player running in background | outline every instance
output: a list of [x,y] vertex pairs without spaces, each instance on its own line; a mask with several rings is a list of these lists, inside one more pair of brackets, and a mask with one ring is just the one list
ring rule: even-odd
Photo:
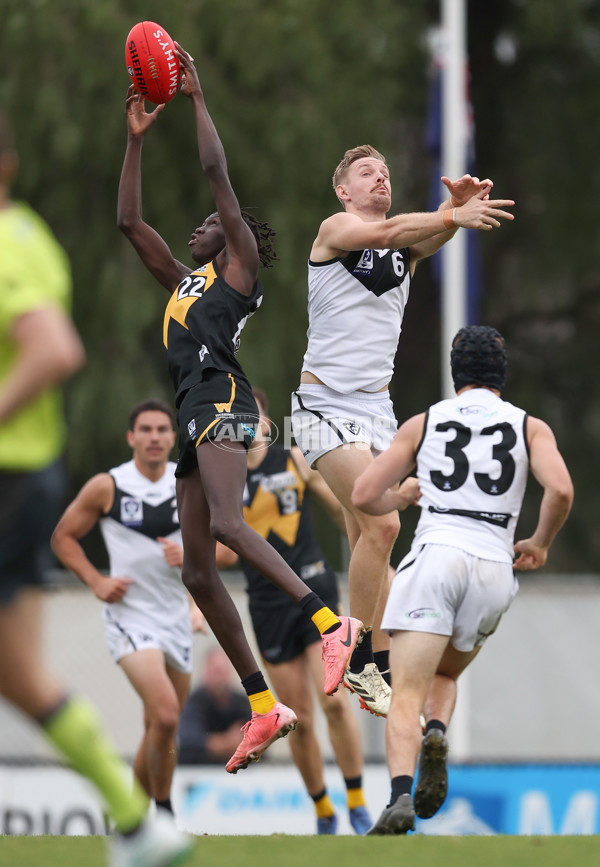
[[245,728],[242,743],[226,767],[232,774],[258,757],[276,739],[295,726],[296,713],[274,699],[248,645],[237,610],[218,574],[215,559],[216,539],[231,548],[292,597],[311,618],[321,633],[325,660],[325,692],[336,691],[363,626],[356,618],[338,618],[298,577],[266,541],[243,522],[242,499],[246,476],[246,451],[254,436],[258,413],[250,387],[236,356],[241,332],[248,317],[259,307],[263,291],[258,278],[259,264],[270,265],[275,255],[271,245],[272,230],[241,211],[229,179],[223,147],[209,114],[191,56],[176,44],[176,50],[183,69],[181,93],[190,99],[195,115],[200,162],[218,209],[193,231],[188,247],[196,266],[192,269],[175,259],[163,238],[141,218],[141,152],[145,134],[158,118],[163,105],[146,114],[142,98],[130,87],[126,103],[128,136],[118,195],[118,223],[148,269],[171,296],[165,312],[163,338],[176,395],[180,436],[180,453],[176,471],[178,507],[184,546],[183,580],[240,677],[252,706],[252,718]]
[[[326,789],[322,754],[315,731],[314,692],[326,717],[330,741],[345,782],[350,823],[357,834],[364,834],[372,824],[366,807],[362,786],[363,762],[359,728],[344,690],[327,697],[320,688],[323,678],[319,633],[309,618],[284,594],[247,561],[242,560],[249,599],[249,610],[258,646],[268,668],[269,678],[279,699],[297,710],[298,725],[289,742],[293,758],[316,809],[318,834],[336,834],[338,819]],[[244,499],[244,515],[246,522],[271,544],[302,579],[333,611],[339,611],[339,596],[336,576],[326,561],[314,533],[310,512],[310,495],[314,495],[327,509],[345,533],[341,507],[319,473],[309,468],[298,447],[286,448],[268,441],[271,425],[266,394],[260,389],[253,388],[260,415],[260,424],[247,456],[248,466]],[[217,565],[233,566],[239,558],[228,549],[220,545],[217,550]]]
[[[358,478],[352,494],[356,506],[378,516],[402,507],[394,486],[417,466],[421,514],[410,551],[399,565],[384,613],[381,627],[391,634],[392,701],[386,727],[387,759],[391,777],[391,799],[369,834],[403,834],[414,828],[415,814],[424,819],[433,816],[445,801],[447,786],[447,742],[445,733],[456,704],[456,681],[495,630],[519,588],[512,569],[533,570],[545,565],[550,544],[568,516],[573,498],[572,482],[549,425],[502,399],[507,364],[504,339],[495,329],[484,326],[463,327],[452,341],[451,362],[456,398],[441,401],[402,424],[389,449],[377,458]],[[514,543],[515,529],[522,505],[529,469],[543,489],[537,526],[531,537]],[[418,718],[422,707],[427,721],[424,737]],[[413,801],[411,794],[419,754],[419,773]]]
[[459,227],[487,230],[500,226],[500,219],[513,220],[512,214],[502,209],[515,203],[510,200],[489,200],[492,182],[465,175],[456,181],[442,178],[450,194],[435,213],[402,214],[386,219],[391,206],[391,183],[384,156],[367,144],[347,151],[333,175],[333,187],[344,210],[325,219],[311,248],[308,269],[308,344],[302,367],[300,385],[292,397],[293,434],[309,465],[318,470],[345,509],[351,553],[348,573],[351,615],[360,619],[369,630],[354,653],[343,682],[361,696],[369,709],[386,716],[392,691],[378,670],[386,670],[388,640],[378,629],[387,594],[389,557],[400,526],[397,514],[369,515],[354,506],[351,497],[353,484],[377,454],[389,446],[397,427],[388,387],[392,377],[405,306],[416,265],[452,238]]
[[188,839],[177,831],[171,817],[160,811],[156,817],[147,819],[148,799],[140,787],[131,785],[129,770],[105,736],[93,710],[82,698],[71,696],[42,658],[42,588],[50,556],[49,539],[60,510],[65,486],[61,457],[66,433],[58,385],[82,367],[85,358],[83,346],[68,313],[71,294],[71,277],[67,257],[43,220],[25,204],[11,201],[11,186],[19,164],[7,118],[0,113],[0,488],[0,694],[36,723],[73,768],[91,782],[107,804],[117,830],[110,841],[112,866],[129,867],[143,862],[148,867],[165,867],[189,848]]
[[[134,773],[147,794],[161,807],[172,812],[170,796],[176,757],[176,737],[180,714],[188,696],[192,667],[192,618],[197,629],[201,629],[204,619],[180,580],[183,554],[175,496],[175,463],[168,461],[175,442],[174,420],[170,407],[162,401],[151,399],[137,404],[130,412],[127,441],[132,451],[132,459],[107,472],[97,474],[86,483],[62,516],[52,536],[52,548],[64,566],[76,574],[104,604],[103,615],[107,645],[114,661],[119,664],[143,702],[144,734],[134,762]],[[79,541],[99,522],[109,558],[110,575],[102,574],[88,559]]]

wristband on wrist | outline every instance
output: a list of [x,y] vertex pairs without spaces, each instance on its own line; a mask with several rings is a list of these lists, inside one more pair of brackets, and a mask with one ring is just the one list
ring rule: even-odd
[[443,211],[443,224],[446,229],[450,229],[456,227],[455,215],[456,213],[456,208],[452,209],[453,210],[448,209]]

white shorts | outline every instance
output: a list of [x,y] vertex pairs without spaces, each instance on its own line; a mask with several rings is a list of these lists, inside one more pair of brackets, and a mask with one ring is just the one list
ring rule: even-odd
[[129,622],[122,618],[117,619],[105,614],[105,634],[107,645],[113,660],[117,663],[124,657],[138,651],[148,649],[160,649],[164,654],[167,666],[183,673],[192,673],[192,636],[191,629],[171,630],[160,629],[150,622],[143,626]]
[[370,449],[375,456],[389,447],[398,427],[388,391],[371,393],[356,391],[346,394],[341,394],[324,385],[303,383],[292,395],[292,429],[296,442],[311,467],[322,455],[351,443],[362,443],[365,449]]
[[462,652],[468,652],[482,645],[496,629],[504,612],[508,609],[518,590],[518,583],[511,564],[481,559],[458,548],[436,544],[425,544],[410,551],[399,565],[391,588],[382,621],[382,629],[390,633],[399,630],[431,633],[450,636],[452,646]]

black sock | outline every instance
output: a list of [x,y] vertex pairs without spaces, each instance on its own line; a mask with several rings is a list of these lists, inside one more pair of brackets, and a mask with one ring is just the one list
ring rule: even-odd
[[362,672],[366,664],[373,662],[372,637],[372,630],[368,629],[363,635],[362,641],[356,647],[351,657],[349,667],[351,672],[356,673]]
[[260,671],[258,671],[240,681],[248,696],[261,692],[266,691],[268,687],[263,675]]
[[387,684],[391,687],[391,673],[389,670],[389,650],[385,650],[379,651],[373,653],[375,663],[380,673]]
[[313,795],[308,794],[315,803],[323,798],[326,794],[326,790],[324,787],[321,791]]
[[446,730],[446,726],[440,721],[436,719],[433,719],[427,722],[424,734],[427,734],[430,730],[435,729],[441,730],[445,735]]
[[[298,602],[299,607],[301,608],[308,617],[312,617],[325,606],[321,599],[315,593],[311,591]],[[338,624],[333,628],[337,628]]]
[[391,798],[388,806],[390,806],[396,802],[401,795],[406,794],[411,794],[413,780],[413,776],[401,775],[391,779]]
[[155,799],[156,807],[166,810],[172,814],[174,813],[172,806],[171,799],[169,798],[165,800],[159,800]]
[[357,789],[362,788],[362,776],[351,778],[344,778],[344,782],[347,790],[353,789]]

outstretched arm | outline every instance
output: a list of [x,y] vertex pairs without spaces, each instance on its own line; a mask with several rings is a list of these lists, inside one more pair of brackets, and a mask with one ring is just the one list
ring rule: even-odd
[[520,570],[532,570],[543,566],[547,559],[549,547],[568,516],[573,500],[573,487],[569,472],[557,447],[555,438],[549,426],[538,419],[529,417],[527,421],[527,435],[530,453],[530,465],[533,475],[544,489],[539,514],[537,527],[530,538],[516,542],[514,549],[517,558],[514,563],[514,568]]
[[413,273],[417,262],[421,259],[432,255],[453,237],[459,227],[478,229],[486,231],[500,227],[500,219],[513,220],[515,215],[502,209],[515,205],[513,200],[490,200],[490,195],[493,184],[489,179],[482,181],[469,175],[465,175],[455,182],[446,177],[442,177],[442,181],[449,191],[449,197],[438,207],[438,213],[441,212],[446,231],[411,246],[411,265]]
[[231,286],[241,293],[247,295],[251,294],[258,275],[259,257],[255,238],[242,216],[239,204],[229,178],[224,149],[205,102],[204,96],[192,58],[176,41],[176,52],[181,64],[183,73],[181,92],[190,98],[193,104],[196,121],[199,155],[202,169],[209,182],[226,240],[226,248],[219,264],[224,277]]
[[442,205],[436,212],[421,212],[397,215],[386,220],[367,222],[356,215],[348,212],[339,212],[328,218],[322,223],[312,249],[310,258],[315,261],[324,261],[350,251],[365,249],[397,249],[406,247],[410,248],[412,272],[418,260],[433,253],[452,237],[458,227],[487,230],[500,226],[500,219],[514,220],[513,214],[502,209],[515,205],[513,200],[490,200],[486,191],[482,190],[465,204],[451,209]]
[[168,246],[159,234],[142,219],[141,153],[145,134],[164,109],[164,105],[159,105],[150,113],[146,112],[142,95],[131,85],[127,91],[126,112],[128,134],[126,151],[119,184],[117,225],[135,248],[143,262],[159,283],[171,293],[191,269],[175,259]]
[[493,182],[489,179],[482,180],[467,174],[457,180],[452,182],[447,176],[441,176],[441,181],[448,190],[448,197],[441,205],[442,208],[450,208],[459,207],[465,204],[474,196],[482,192],[486,194],[488,198],[493,186]]

